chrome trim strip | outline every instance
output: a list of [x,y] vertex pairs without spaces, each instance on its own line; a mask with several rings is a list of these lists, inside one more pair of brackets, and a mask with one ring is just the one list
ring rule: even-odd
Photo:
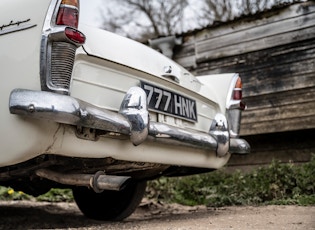
[[79,10],[79,8],[71,5],[65,4],[60,4],[60,8],[69,8],[77,10]]
[[16,32],[21,31],[32,28],[37,26],[37,24],[26,24],[24,25],[20,25],[13,28],[1,29],[0,32],[0,36],[3,35]]
[[240,129],[241,116],[242,110],[238,109],[230,109],[226,111],[226,116],[229,122],[229,132],[231,137],[239,137]]
[[[149,122],[148,115],[144,110],[146,109],[146,99],[145,92],[139,87],[132,87],[128,92],[122,104],[120,113],[112,112],[95,106],[75,98],[65,95],[58,94],[50,92],[26,90],[24,89],[16,89],[11,92],[9,106],[11,113],[41,119],[46,119],[60,123],[92,128],[105,131],[118,133],[130,136],[130,139],[134,145],[138,145],[148,139],[168,144],[172,144],[214,151],[219,157],[225,155],[229,150],[229,145],[231,145],[230,150],[235,153],[244,153],[250,149],[248,143],[241,139],[236,139],[229,144],[227,132],[223,117],[223,115],[219,115],[215,120],[216,128],[212,129],[209,134],[191,130],[182,129],[165,124],[156,122]],[[222,119],[224,126],[220,126]]]

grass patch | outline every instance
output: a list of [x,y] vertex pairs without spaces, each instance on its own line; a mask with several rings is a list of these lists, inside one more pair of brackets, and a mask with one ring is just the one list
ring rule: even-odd
[[60,189],[55,188],[51,189],[46,193],[37,197],[36,199],[39,201],[56,202],[73,202],[74,200],[73,196],[72,191],[71,189]]
[[[274,161],[267,167],[260,168],[245,174],[238,171],[232,173],[228,173],[223,169],[209,173],[191,176],[171,178],[162,177],[148,183],[146,198],[148,198],[170,203],[176,203],[193,206],[194,205],[204,205],[217,207],[231,205],[253,205],[266,204],[289,205],[315,205],[315,156],[313,156],[310,162],[299,165],[289,164],[283,164],[279,161]],[[33,200],[55,202],[73,202],[73,197],[71,189],[52,189],[47,193],[35,198],[22,192],[16,191],[10,188],[0,186],[0,200]]]
[[13,191],[15,190],[9,187],[6,187],[0,186],[0,200],[6,200],[4,201],[11,200],[31,200],[33,197],[21,191]]
[[242,205],[275,204],[315,205],[315,157],[313,156],[310,162],[301,165],[287,164],[283,164],[279,161],[274,161],[267,167],[259,168],[249,173],[242,173],[239,171],[232,173],[227,173],[224,169],[209,173],[191,176],[175,178],[162,178],[150,182],[148,188],[148,197],[167,202],[174,202],[186,205],[204,205],[211,206]]
[[57,202],[73,202],[74,199],[72,194],[72,190],[70,189],[64,189],[52,188],[51,190],[44,194],[37,197],[34,197],[25,193],[21,191],[16,191],[10,187],[6,187],[0,186],[0,200],[34,200],[38,201]]

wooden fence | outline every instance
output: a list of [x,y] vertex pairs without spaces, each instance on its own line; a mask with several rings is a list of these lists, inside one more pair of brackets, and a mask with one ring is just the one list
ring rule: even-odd
[[270,159],[275,158],[285,161],[307,161],[315,151],[315,1],[308,1],[270,10],[257,15],[246,17],[233,21],[195,31],[182,35],[183,44],[175,48],[173,59],[197,75],[202,75],[233,72],[238,72],[243,79],[243,92],[244,100],[249,108],[243,113],[241,135],[250,140],[253,149],[252,154],[246,157],[233,157],[231,165],[263,164],[270,162]]

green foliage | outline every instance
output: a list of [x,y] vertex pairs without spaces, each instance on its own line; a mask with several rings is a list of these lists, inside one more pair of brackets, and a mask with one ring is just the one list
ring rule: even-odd
[[73,197],[72,190],[70,189],[62,189],[52,188],[51,190],[44,194],[37,197],[38,202],[39,201],[56,202],[71,202],[75,199]]
[[0,200],[28,200],[32,199],[32,196],[28,195],[23,192],[19,191],[13,191],[15,190],[9,187],[4,187],[0,186]]
[[210,173],[178,178],[163,178],[149,183],[148,197],[168,202],[173,202],[190,205],[204,204],[210,206],[237,205],[277,204],[315,205],[315,156],[311,161],[301,165],[287,164],[283,164],[279,161],[274,161],[267,167],[260,168],[250,173],[244,174],[239,171],[232,173],[228,173],[224,170],[220,170]]
[[54,188],[49,191],[46,193],[35,198],[33,196],[23,193],[25,192],[20,191],[16,191],[10,187],[6,187],[0,186],[0,200],[36,200],[40,201],[57,202],[72,202],[73,200],[72,190],[70,189],[58,189]]

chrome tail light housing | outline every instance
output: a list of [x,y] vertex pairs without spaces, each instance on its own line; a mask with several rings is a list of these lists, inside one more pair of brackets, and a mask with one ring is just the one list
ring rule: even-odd
[[241,79],[238,74],[235,74],[232,81],[227,99],[226,106],[227,111],[226,113],[227,119],[229,123],[229,131],[230,137],[235,138],[239,137],[240,129],[241,115],[242,111],[246,109],[246,105],[242,100],[242,83]]
[[62,94],[69,95],[74,61],[76,49],[85,43],[85,36],[77,29],[79,17],[79,0],[53,0],[48,10],[43,28],[41,44],[40,70],[41,82],[41,89],[44,91],[50,91]]

